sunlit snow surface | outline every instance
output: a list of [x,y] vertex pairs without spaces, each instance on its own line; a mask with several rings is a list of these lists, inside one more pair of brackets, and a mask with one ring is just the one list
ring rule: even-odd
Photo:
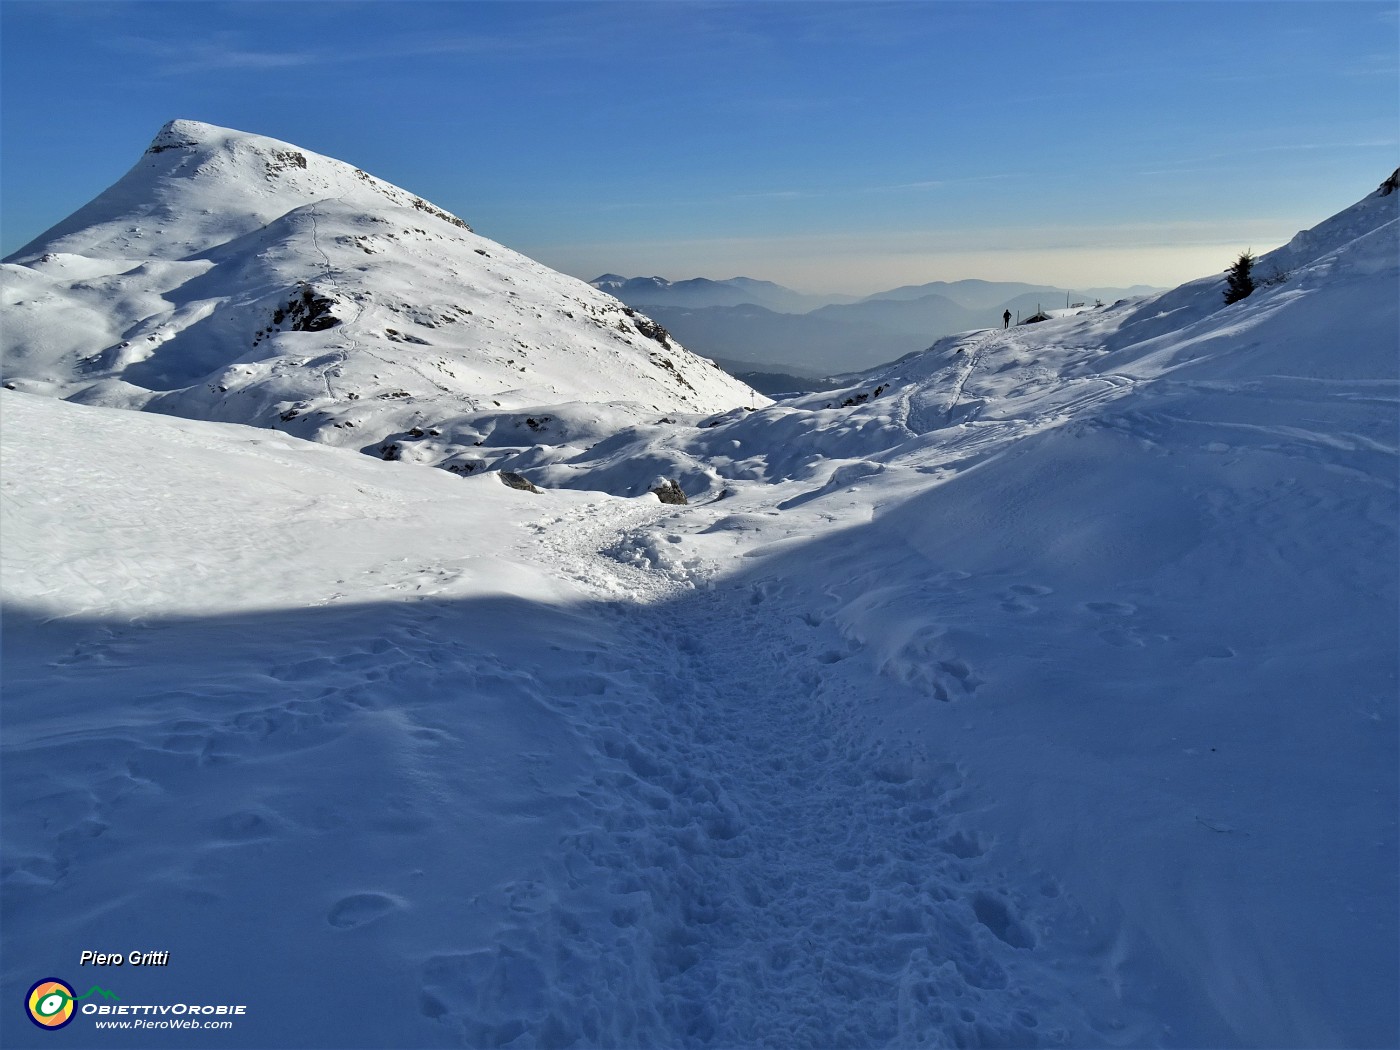
[[2,378],[14,388],[92,404],[259,425],[387,458],[446,465],[466,474],[547,441],[551,446],[586,446],[626,424],[768,403],[766,399],[675,342],[663,329],[611,297],[474,233],[462,220],[345,162],[264,137],[190,121],[173,121],[119,183],[0,265]]
[[[1219,280],[1041,325],[957,336],[843,390],[693,425],[648,423],[525,469],[543,495],[246,428],[4,394],[4,1003],[44,976],[109,987],[128,1002],[247,1002],[233,1033],[95,1032],[82,1016],[62,1034],[41,1033],[15,1008],[0,1013],[3,1045],[791,1047],[1114,1046],[1393,1046],[1396,1040],[1397,226],[1394,195],[1372,196],[1277,254],[1288,279],[1222,309]],[[628,497],[638,465],[685,481],[704,501],[680,508]],[[84,950],[170,950],[163,970],[77,968]]]

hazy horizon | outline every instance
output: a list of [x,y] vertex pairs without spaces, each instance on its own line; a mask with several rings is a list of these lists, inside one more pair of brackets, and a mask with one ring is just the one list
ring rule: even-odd
[[350,162],[452,210],[485,235],[585,281],[600,274],[757,277],[813,294],[865,294],[908,284],[971,278],[1075,286],[1173,285],[1222,270],[1240,250],[1267,251],[1365,195],[1397,165],[1396,6],[1384,3],[1196,4],[991,3],[512,3],[314,4],[38,3],[10,0],[0,6],[3,98],[3,252],[9,255],[120,178],[166,120],[185,117],[278,138]]

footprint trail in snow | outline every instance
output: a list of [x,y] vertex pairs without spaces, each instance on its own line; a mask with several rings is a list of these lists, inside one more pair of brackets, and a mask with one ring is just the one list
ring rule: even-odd
[[[673,576],[671,600],[604,607],[630,649],[595,655],[596,673],[545,675],[556,701],[592,741],[598,775],[585,791],[586,816],[549,873],[501,889],[505,922],[492,949],[440,954],[425,965],[422,1008],[468,1045],[800,1047],[1101,1045],[1142,1040],[1110,989],[1091,928],[1051,879],[1026,875],[1015,881],[991,859],[967,817],[958,768],[930,761],[915,744],[872,744],[851,716],[871,686],[857,653],[796,596],[772,580],[725,582],[677,595]],[[656,592],[662,574],[594,559],[595,571],[622,577],[629,589]],[[550,532],[573,551],[604,532],[597,519]]]

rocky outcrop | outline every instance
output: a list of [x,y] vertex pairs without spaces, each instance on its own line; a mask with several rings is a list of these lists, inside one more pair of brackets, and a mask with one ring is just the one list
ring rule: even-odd
[[664,504],[687,505],[689,500],[675,479],[661,478],[649,491],[653,494]]
[[511,488],[538,494],[544,492],[520,474],[509,471],[501,471],[498,475],[503,484]]

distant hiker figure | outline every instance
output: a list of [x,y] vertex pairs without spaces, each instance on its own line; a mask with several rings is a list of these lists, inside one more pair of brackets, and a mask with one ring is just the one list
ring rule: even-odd
[[1003,328],[1005,329],[1009,328],[1009,324],[1011,317],[1011,313],[1008,308],[1003,315]]

